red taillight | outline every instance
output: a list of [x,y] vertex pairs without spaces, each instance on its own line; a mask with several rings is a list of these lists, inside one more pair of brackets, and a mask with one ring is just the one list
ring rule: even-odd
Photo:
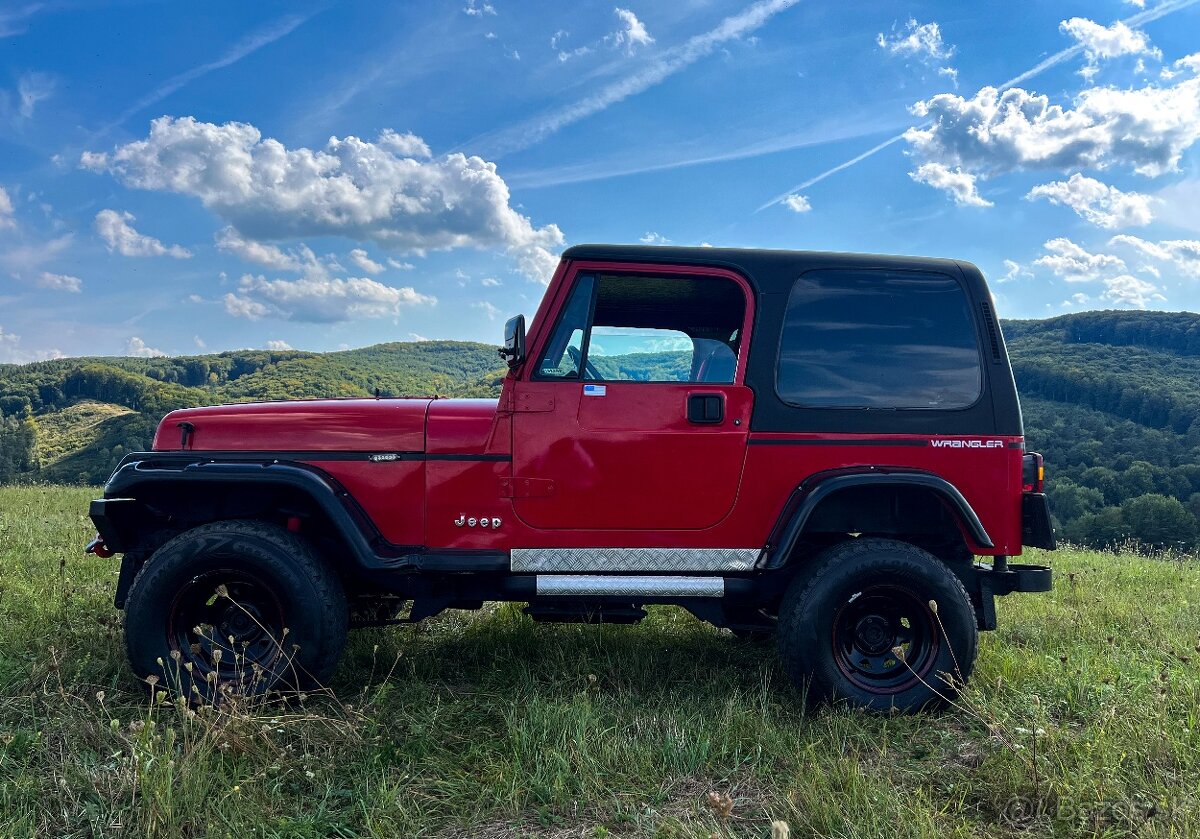
[[1038,453],[1026,453],[1023,458],[1023,492],[1033,492],[1040,493],[1044,491],[1044,464],[1042,455]]

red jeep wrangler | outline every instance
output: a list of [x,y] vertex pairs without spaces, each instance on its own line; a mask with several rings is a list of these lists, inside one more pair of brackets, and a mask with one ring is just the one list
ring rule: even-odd
[[1022,417],[1006,350],[983,276],[971,264],[946,260],[800,252],[582,245],[566,252],[526,336],[523,316],[508,321],[502,354],[511,366],[498,400],[403,398],[242,404],[175,411],[162,420],[151,452],[128,455],[89,510],[99,532],[92,551],[124,554],[116,594],[133,669],[205,695],[234,686],[256,690],[327,680],[338,662],[349,626],[419,621],[449,608],[476,609],[486,601],[520,601],[534,621],[635,622],[648,604],[673,604],[741,636],[776,634],[784,669],[812,698],[837,698],[873,708],[915,709],[944,700],[971,671],[979,630],[996,627],[995,595],[1049,590],[1050,569],[1008,562],[1024,545],[1054,549],[1040,455],[1024,452]]

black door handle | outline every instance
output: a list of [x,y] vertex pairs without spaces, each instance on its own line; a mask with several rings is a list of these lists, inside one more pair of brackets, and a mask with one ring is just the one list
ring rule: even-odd
[[722,422],[724,417],[724,394],[689,394],[687,404],[687,418],[689,422],[696,424],[717,424]]

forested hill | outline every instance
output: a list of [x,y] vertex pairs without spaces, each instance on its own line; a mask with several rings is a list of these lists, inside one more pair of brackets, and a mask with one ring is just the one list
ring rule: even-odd
[[1003,325],[1021,397],[1028,445],[1046,455],[1052,505],[1062,535],[1074,542],[1107,545],[1133,539],[1150,545],[1195,549],[1200,539],[1200,314],[1108,311],[1073,314],[1040,321],[1009,321]]
[[[1046,454],[1051,497],[1061,534],[1076,542],[1103,545],[1134,539],[1151,545],[1195,548],[1200,537],[1200,314],[1151,312],[1089,312],[1036,321],[1007,321],[1004,329],[1021,393],[1028,446]],[[73,358],[20,366],[0,365],[0,483],[27,480],[100,483],[124,453],[148,447],[158,417],[172,408],[230,401],[337,396],[400,395],[496,396],[503,372],[493,346],[458,342],[391,343],[337,353],[245,351],[180,358]],[[631,372],[680,362],[671,353],[608,361]]]
[[498,393],[502,370],[494,346],[463,342],[386,343],[356,350],[321,354],[293,351],[238,351],[194,357],[150,358],[73,358],[22,365],[0,365],[0,483],[31,479],[61,482],[102,483],[125,452],[147,449],[160,416],[175,408],[240,401],[384,395],[488,396]]

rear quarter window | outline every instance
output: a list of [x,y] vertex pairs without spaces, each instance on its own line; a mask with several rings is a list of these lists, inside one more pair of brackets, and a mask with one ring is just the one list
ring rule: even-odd
[[959,409],[970,407],[982,393],[982,372],[976,332],[966,293],[953,277],[933,272],[839,269],[809,272],[797,279],[788,298],[776,371],[776,387],[782,401],[798,407],[839,408]]

